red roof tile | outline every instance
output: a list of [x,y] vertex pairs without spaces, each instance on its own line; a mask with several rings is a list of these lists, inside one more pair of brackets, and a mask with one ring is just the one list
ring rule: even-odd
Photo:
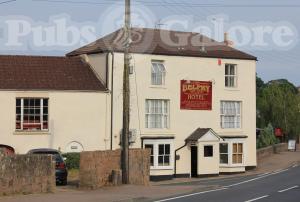
[[90,91],[102,91],[106,90],[103,84],[98,79],[88,65],[82,61],[80,57],[74,57],[70,58],[66,57],[31,56],[8,56],[0,55],[0,89],[7,90],[67,90]]
[[[163,30],[159,29],[137,28],[131,28],[132,41],[130,53],[140,53],[160,55],[188,56],[197,57],[221,58],[234,59],[256,60],[256,57],[243,52],[228,46],[224,43],[218,42],[198,33]],[[83,54],[100,53],[109,51],[122,52],[124,51],[123,45],[124,41],[124,33],[123,29],[120,29],[92,43],[71,52],[66,55],[69,56],[74,56]],[[171,43],[178,43],[179,37],[177,36],[182,36],[182,38],[186,44],[176,45]],[[205,47],[203,51],[202,47]]]

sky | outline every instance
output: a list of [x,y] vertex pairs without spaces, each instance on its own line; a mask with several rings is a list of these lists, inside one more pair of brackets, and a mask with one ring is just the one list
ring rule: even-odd
[[[139,0],[132,0],[132,26],[169,29],[185,31],[200,31],[219,41],[223,41],[223,32],[229,32],[229,38],[234,41],[234,46],[241,50],[254,55],[258,58],[257,67],[258,76],[266,82],[270,80],[284,78],[300,87],[300,66],[299,62],[300,50],[299,36],[300,28],[300,17],[298,17],[300,10],[300,2],[296,0],[246,0],[242,1],[236,0]],[[123,22],[124,0],[17,0],[1,4],[4,0],[0,0],[0,54],[53,55],[63,55],[70,51],[95,40],[121,27]]]

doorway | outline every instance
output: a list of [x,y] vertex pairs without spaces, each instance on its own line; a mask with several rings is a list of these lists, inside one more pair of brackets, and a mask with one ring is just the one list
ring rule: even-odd
[[196,146],[191,146],[191,177],[196,177],[198,176],[198,172],[196,171],[198,171],[197,166],[198,168],[198,147]]

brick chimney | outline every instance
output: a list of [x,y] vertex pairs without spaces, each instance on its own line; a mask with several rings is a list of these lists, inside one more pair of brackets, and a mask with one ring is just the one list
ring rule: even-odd
[[228,47],[233,47],[234,45],[233,41],[230,41],[229,39],[229,35],[226,31],[224,34],[224,41],[225,45],[230,46]]

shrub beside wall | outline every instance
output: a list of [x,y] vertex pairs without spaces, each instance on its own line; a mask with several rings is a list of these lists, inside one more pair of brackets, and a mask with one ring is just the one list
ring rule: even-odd
[[67,158],[66,160],[66,164],[68,169],[79,169],[80,159],[80,153],[66,153],[61,155],[66,158]]

